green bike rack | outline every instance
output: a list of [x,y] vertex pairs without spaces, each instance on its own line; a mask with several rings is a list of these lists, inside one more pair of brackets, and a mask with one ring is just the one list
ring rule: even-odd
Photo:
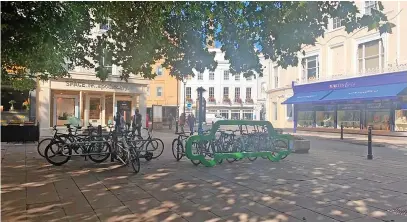
[[206,159],[204,155],[199,154],[195,155],[192,152],[192,146],[193,142],[208,141],[215,139],[215,135],[220,126],[224,125],[231,126],[235,125],[258,126],[266,126],[269,136],[276,139],[285,139],[289,142],[293,139],[292,135],[286,134],[277,134],[272,125],[269,121],[262,121],[240,120],[218,120],[212,127],[209,133],[204,135],[197,135],[191,136],[187,139],[186,144],[186,155],[188,159],[193,160],[199,160],[204,166],[208,167],[212,167],[216,165],[220,159],[225,159],[232,158],[236,159],[240,159],[250,157],[265,157],[271,161],[276,162],[280,161],[282,157],[290,154],[292,152],[289,150],[283,150],[274,155],[272,151],[248,152],[226,153],[214,153],[214,159]]

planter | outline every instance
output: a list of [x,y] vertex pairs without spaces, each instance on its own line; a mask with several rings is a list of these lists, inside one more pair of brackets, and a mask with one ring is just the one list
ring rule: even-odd
[[310,149],[310,141],[302,138],[295,137],[293,141],[293,143],[292,152],[297,153],[308,153]]

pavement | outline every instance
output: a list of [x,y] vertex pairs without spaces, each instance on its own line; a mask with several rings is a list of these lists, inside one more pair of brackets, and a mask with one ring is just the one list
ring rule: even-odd
[[366,160],[366,146],[327,139],[303,136],[311,140],[312,147],[309,154],[292,154],[282,161],[276,163],[261,159],[254,161],[242,160],[230,164],[226,162],[212,168],[201,166],[195,166],[185,158],[177,163],[171,154],[171,142],[174,137],[172,133],[156,132],[155,136],[162,138],[165,143],[165,149],[161,158],[148,162],[142,161],[140,174],[134,175],[130,167],[125,167],[109,162],[98,164],[77,157],[60,167],[50,165],[36,153],[36,146],[32,144],[18,145],[1,143],[1,164],[1,221],[136,221],[212,221],[250,221],[291,222],[306,221],[310,222],[323,221],[377,222],[384,221],[407,222],[407,150],[384,147],[373,147],[374,160]]

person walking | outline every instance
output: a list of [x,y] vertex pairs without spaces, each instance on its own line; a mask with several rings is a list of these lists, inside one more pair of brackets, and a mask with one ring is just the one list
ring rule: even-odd
[[190,130],[190,135],[193,135],[194,131],[195,119],[193,115],[194,114],[190,115],[192,114],[188,115],[188,123]]
[[181,132],[184,133],[184,127],[186,119],[185,118],[185,113],[182,113],[179,119],[179,125],[181,129]]
[[173,118],[172,113],[170,113],[168,118],[169,124],[169,129],[172,129]]
[[137,131],[137,135],[140,136],[141,136],[141,129],[142,123],[141,125],[142,116],[139,112],[139,111],[137,108],[135,111],[135,115],[133,117],[133,122],[132,124],[133,132]]
[[120,128],[121,124],[120,125],[121,116],[119,111],[117,111],[115,116],[114,117],[114,125],[116,132],[120,132]]

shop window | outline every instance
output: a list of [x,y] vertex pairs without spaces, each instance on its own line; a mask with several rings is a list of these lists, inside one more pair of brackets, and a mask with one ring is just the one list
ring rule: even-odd
[[240,118],[240,110],[232,110],[231,113],[231,119],[234,120],[239,120]]
[[89,101],[89,120],[93,125],[94,123],[99,124],[99,123],[101,116],[101,99],[99,98],[90,98]]
[[302,59],[302,67],[303,77],[307,79],[305,80],[315,80],[319,78],[319,56],[317,55],[318,56],[313,56],[307,57]]
[[286,107],[286,112],[287,110],[286,115],[286,116],[289,120],[290,119],[293,117],[293,106],[295,105],[291,104],[287,104]]
[[192,92],[191,87],[186,87],[186,98],[188,99],[192,98],[192,94],[191,96]]
[[197,73],[199,74],[197,76],[198,80],[203,80],[203,73],[199,72],[201,73]]
[[370,71],[384,68],[384,50],[382,41],[380,39],[376,40],[364,43],[358,45],[358,60],[359,72]]
[[395,131],[407,131],[407,109],[403,109],[399,110],[396,110],[395,113]]
[[341,128],[341,124],[343,124],[344,128],[347,129],[360,129],[360,110],[338,110],[337,113],[337,128],[339,129]]
[[162,76],[163,74],[163,69],[161,65],[159,65],[158,67],[157,65],[156,72],[157,77],[158,76]]
[[336,29],[342,27],[342,24],[343,20],[337,17],[336,17],[334,18],[333,19],[333,27],[331,28]]
[[226,119],[229,119],[229,111],[227,110],[220,110],[220,115]]
[[209,80],[214,80],[215,79],[214,76],[214,72],[209,72]]
[[246,120],[253,120],[253,110],[244,110],[243,113],[243,118]]
[[299,111],[298,114],[298,118],[297,123],[298,127],[313,127],[314,121],[314,111]]
[[380,110],[374,111],[376,110],[372,111],[368,111],[366,112],[367,116],[367,126],[371,126],[373,130],[390,130],[390,110]]
[[371,14],[372,9],[376,9],[377,7],[377,1],[365,1],[364,8],[364,14],[368,15],[372,15]]
[[335,127],[334,123],[335,119],[336,116],[335,111],[316,111],[316,127],[333,128]]
[[163,91],[162,87],[157,87],[157,97],[161,97],[163,93]]
[[75,99],[73,98],[64,98],[60,97],[56,99],[56,120],[57,118],[56,125],[61,126],[62,126],[65,124],[67,124],[70,118],[75,117]]
[[114,124],[114,120],[113,115],[114,117],[113,110],[113,96],[106,96],[105,101],[105,124],[108,125],[112,125]]
[[225,70],[224,73],[224,80],[229,80],[229,78],[230,74],[228,70]]
[[240,81],[240,76],[242,75],[238,74],[235,74],[235,81]]
[[273,109],[274,113],[273,117],[274,115],[274,120],[277,121],[278,119],[278,110],[277,103],[275,102],[273,102]]

